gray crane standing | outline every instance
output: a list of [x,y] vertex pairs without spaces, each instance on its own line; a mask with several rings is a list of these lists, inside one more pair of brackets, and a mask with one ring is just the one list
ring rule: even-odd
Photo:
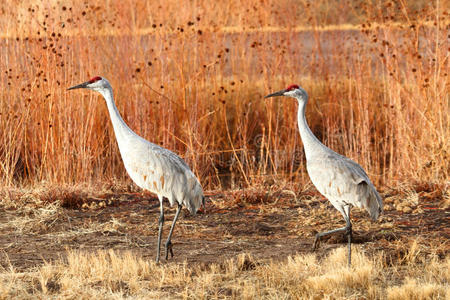
[[108,81],[104,78],[97,76],[84,83],[69,88],[68,90],[83,88],[93,90],[99,92],[104,98],[106,102],[123,162],[126,170],[133,181],[140,187],[157,194],[160,202],[160,213],[156,262],[159,262],[160,254],[161,235],[164,221],[163,198],[167,198],[171,206],[177,202],[178,207],[165,245],[165,258],[168,259],[168,251],[173,256],[171,238],[176,221],[183,205],[194,215],[204,202],[203,190],[198,180],[183,159],[172,152],[159,146],[149,142],[132,131],[126,124],[119,113],[114,101],[112,88]]
[[352,225],[350,219],[350,210],[351,206],[355,206],[366,209],[371,217],[376,220],[382,212],[382,199],[366,173],[360,165],[346,157],[335,152],[321,143],[314,135],[307,124],[305,116],[305,110],[308,99],[308,95],[306,91],[297,85],[290,85],[288,88],[268,95],[264,98],[279,96],[285,96],[297,99],[299,107],[298,110],[298,125],[305,152],[307,164],[307,171],[311,180],[319,192],[327,198],[331,203],[343,216],[346,222],[346,226],[326,232],[318,233],[315,238],[313,249],[316,249],[321,237],[340,232],[345,232],[348,239],[348,265],[351,266],[351,251]]

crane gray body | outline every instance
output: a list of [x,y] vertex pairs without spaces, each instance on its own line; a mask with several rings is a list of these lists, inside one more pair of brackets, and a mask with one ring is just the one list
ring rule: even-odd
[[298,110],[298,126],[304,147],[307,165],[307,171],[310,178],[317,190],[330,201],[333,206],[342,214],[346,222],[345,227],[317,234],[314,244],[314,249],[316,248],[321,237],[330,234],[338,232],[345,232],[348,237],[348,263],[351,264],[351,244],[352,226],[350,220],[350,208],[353,206],[366,209],[370,216],[376,220],[382,212],[382,199],[376,190],[373,184],[366,173],[360,165],[348,158],[339,154],[322,144],[314,135],[307,124],[305,114],[305,110],[308,99],[308,95],[304,89],[296,85],[292,85],[286,89],[266,96],[266,98],[277,96],[287,96],[297,99],[299,107]]
[[376,190],[374,186],[361,166],[355,162],[331,150],[324,156],[319,155],[307,161],[307,170],[310,178],[317,190],[330,201],[335,208],[343,214],[344,206],[354,206],[366,209],[371,217],[376,220],[381,212],[381,197]]
[[148,141],[138,135],[129,128],[120,115],[114,101],[112,89],[109,83],[106,79],[99,77],[95,77],[89,81],[68,89],[85,88],[100,92],[105,99],[120,152],[126,171],[136,185],[157,195],[160,202],[160,212],[157,253],[156,261],[159,262],[161,237],[162,229],[164,221],[163,198],[167,198],[171,206],[177,203],[178,207],[171,227],[165,247],[167,260],[168,256],[168,251],[173,256],[171,237],[176,222],[182,207],[185,206],[191,213],[195,214],[199,208],[204,202],[203,190],[198,180],[184,160],[172,152]]

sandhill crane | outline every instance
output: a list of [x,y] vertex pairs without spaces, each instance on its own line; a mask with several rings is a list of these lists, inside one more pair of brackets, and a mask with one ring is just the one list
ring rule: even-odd
[[171,206],[176,202],[178,206],[165,246],[165,258],[168,259],[168,250],[173,255],[171,239],[174,227],[180,212],[183,205],[194,215],[204,202],[203,190],[198,180],[183,159],[172,152],[148,141],[138,135],[129,128],[120,115],[114,101],[112,88],[108,81],[104,78],[97,76],[84,83],[71,87],[68,90],[84,88],[99,92],[105,99],[123,162],[126,170],[130,177],[139,187],[157,194],[160,204],[160,211],[156,262],[159,262],[160,256],[160,251],[161,237],[164,220],[163,197],[167,198]]
[[304,147],[307,164],[307,171],[311,180],[319,192],[328,199],[331,203],[343,216],[346,222],[345,227],[317,234],[314,241],[313,250],[317,248],[320,238],[327,235],[344,231],[348,238],[348,265],[351,266],[351,249],[352,227],[350,219],[350,210],[351,206],[355,206],[366,209],[371,217],[376,220],[382,211],[382,199],[376,190],[366,173],[360,165],[346,157],[335,152],[321,143],[314,135],[308,125],[305,116],[305,109],[308,99],[308,95],[306,91],[297,85],[290,85],[288,88],[268,95],[264,98],[279,96],[285,96],[297,99],[298,103],[298,125],[300,134]]

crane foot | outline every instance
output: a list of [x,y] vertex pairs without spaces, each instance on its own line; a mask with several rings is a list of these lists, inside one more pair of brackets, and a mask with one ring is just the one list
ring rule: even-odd
[[167,261],[169,252],[170,250],[171,257],[172,259],[174,255],[173,252],[172,245],[171,241],[167,241],[165,245],[165,258]]
[[318,234],[320,233],[316,234],[312,249],[314,251],[316,250],[320,243],[320,234]]

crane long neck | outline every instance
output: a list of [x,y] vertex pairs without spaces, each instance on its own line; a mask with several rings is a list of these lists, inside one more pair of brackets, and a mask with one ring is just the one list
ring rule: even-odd
[[105,89],[100,92],[105,99],[108,109],[110,117],[114,130],[119,147],[120,148],[122,141],[128,136],[132,135],[136,135],[127,125],[124,121],[119,112],[116,106],[114,101],[112,89],[110,87],[109,89]]
[[313,158],[314,156],[322,154],[327,147],[320,142],[312,132],[307,123],[305,115],[307,100],[297,99],[299,107],[298,108],[298,125],[300,134],[304,147],[306,158],[308,160]]

